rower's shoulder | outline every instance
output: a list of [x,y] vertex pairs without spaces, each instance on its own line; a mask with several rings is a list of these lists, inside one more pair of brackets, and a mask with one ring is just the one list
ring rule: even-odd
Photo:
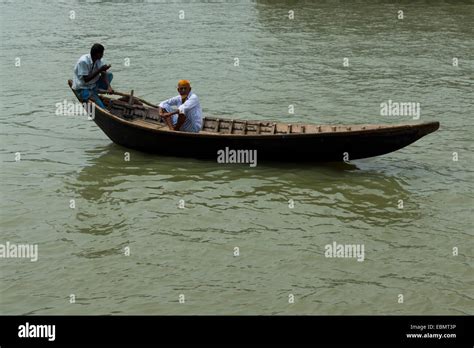
[[77,63],[81,63],[83,62],[88,63],[89,59],[88,58],[89,55],[87,54],[83,54],[85,55],[80,56],[77,62]]

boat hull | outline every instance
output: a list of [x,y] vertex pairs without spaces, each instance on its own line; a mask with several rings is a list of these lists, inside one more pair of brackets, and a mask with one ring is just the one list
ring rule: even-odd
[[282,134],[267,136],[249,135],[231,136],[196,133],[173,132],[156,130],[140,127],[124,120],[119,120],[97,107],[94,121],[113,142],[122,146],[140,151],[170,156],[216,159],[220,150],[257,150],[258,161],[265,160],[319,162],[351,160],[383,155],[400,149],[414,142],[439,128],[439,122],[424,123],[416,126],[405,126],[369,131],[339,132],[315,134]]
[[[317,162],[346,161],[383,155],[400,149],[439,129],[439,122],[431,122],[418,124],[349,126],[321,126],[307,125],[309,132],[301,131],[304,126],[295,126],[301,130],[294,134],[288,124],[287,133],[277,132],[273,125],[273,132],[264,134],[249,134],[245,131],[238,134],[215,131],[204,131],[197,133],[178,132],[168,130],[164,125],[138,119],[128,119],[113,114],[107,110],[101,108],[96,105],[95,110],[94,121],[107,136],[115,143],[130,149],[163,155],[181,157],[190,157],[217,160],[220,153],[225,152],[244,150],[256,151],[258,161],[269,160],[292,162]],[[72,87],[72,80],[67,83]],[[78,99],[78,95],[71,89]]]

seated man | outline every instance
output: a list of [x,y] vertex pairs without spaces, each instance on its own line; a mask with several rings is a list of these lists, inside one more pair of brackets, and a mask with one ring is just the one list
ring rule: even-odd
[[86,54],[80,57],[74,68],[74,75],[72,88],[75,90],[82,102],[85,102],[92,98],[100,108],[105,108],[104,105],[98,95],[98,88],[106,90],[110,93],[113,93],[110,83],[113,77],[112,73],[107,73],[107,71],[111,66],[105,64],[102,60],[104,48],[101,44],[96,43],[91,47],[90,54]]
[[[179,95],[164,101],[159,104],[159,113],[171,130],[190,132],[199,132],[202,127],[202,111],[199,100],[197,95],[191,92],[190,82],[186,80],[179,80],[177,88]],[[176,106],[179,108],[175,111],[172,111],[171,106]]]

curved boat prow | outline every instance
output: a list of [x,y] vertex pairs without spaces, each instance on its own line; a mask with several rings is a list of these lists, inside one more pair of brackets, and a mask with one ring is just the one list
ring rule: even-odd
[[420,125],[424,127],[420,127],[419,132],[420,136],[424,136],[434,132],[439,129],[440,125],[440,123],[436,121],[432,122],[427,122]]

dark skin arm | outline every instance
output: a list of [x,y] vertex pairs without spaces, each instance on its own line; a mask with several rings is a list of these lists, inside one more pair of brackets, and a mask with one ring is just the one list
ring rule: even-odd
[[[170,130],[173,130],[178,131],[180,128],[184,123],[187,117],[183,114],[179,113],[179,110],[178,110],[171,112],[165,112],[160,106],[159,111],[160,115],[168,126]],[[174,114],[178,114],[178,120],[176,126],[172,126],[171,116],[176,115]]]
[[86,83],[93,79],[94,78],[99,74],[101,73],[105,73],[111,66],[112,65],[105,65],[103,66],[97,70],[93,71],[89,74],[86,76],[84,76],[84,80]]

